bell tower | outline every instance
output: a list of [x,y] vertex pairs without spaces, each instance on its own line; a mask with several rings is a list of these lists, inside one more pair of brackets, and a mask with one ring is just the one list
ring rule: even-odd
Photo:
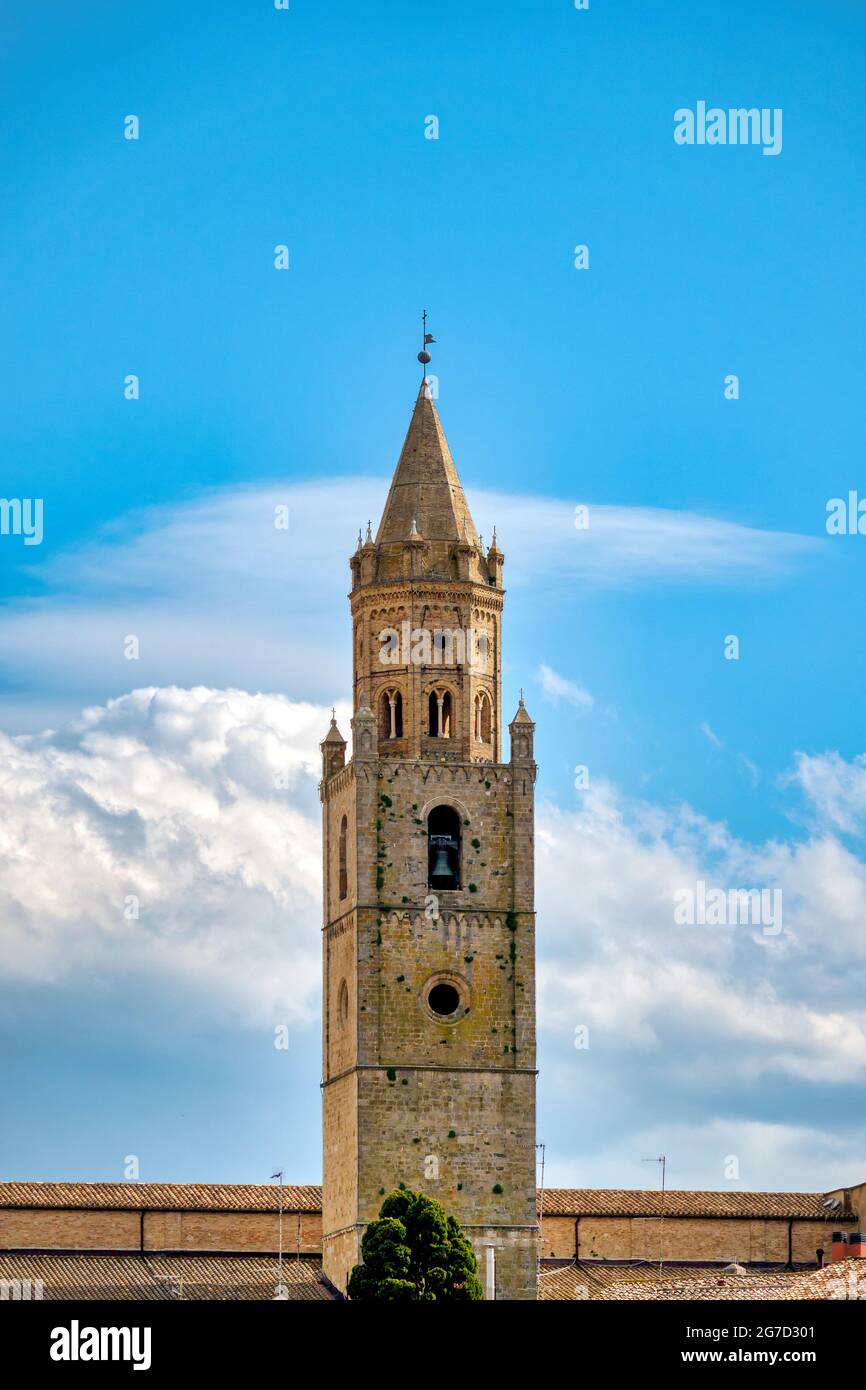
[[501,761],[501,628],[504,557],[494,537],[486,552],[474,526],[426,378],[421,386],[375,539],[370,525],[350,560],[354,705],[351,761],[335,721],[322,744],[324,891],[323,968],[323,1243],[325,1275],[342,1291],[360,1254],[360,1238],[387,1194],[401,1183],[434,1196],[458,1219],[476,1248],[482,1280],[493,1247],[498,1299],[535,1299],[537,1259],[535,1140],[534,725],[522,702],[510,727],[510,761]]

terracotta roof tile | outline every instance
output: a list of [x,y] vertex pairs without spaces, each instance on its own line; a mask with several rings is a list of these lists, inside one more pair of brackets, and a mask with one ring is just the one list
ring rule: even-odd
[[[30,1206],[52,1208],[80,1207],[101,1209],[279,1211],[279,1187],[273,1184],[213,1184],[74,1182],[14,1182],[0,1182],[0,1207]],[[317,1212],[321,1210],[321,1187],[315,1185],[283,1187],[283,1211],[288,1212]]]
[[829,1222],[854,1219],[853,1213],[835,1212],[831,1214],[823,1205],[824,1193],[780,1193],[725,1191],[668,1191],[664,1195],[658,1190],[602,1189],[549,1189],[539,1196],[539,1207],[545,1215],[566,1215],[579,1216],[600,1215],[630,1217],[651,1216],[683,1216],[823,1219]]
[[539,1281],[539,1299],[544,1300],[638,1301],[697,1299],[701,1301],[793,1297],[788,1291],[810,1276],[783,1270],[747,1270],[738,1274],[728,1273],[723,1265],[716,1269],[701,1265],[687,1266],[679,1265],[663,1266],[661,1270],[655,1265],[643,1263],[630,1266],[611,1264],[576,1263],[565,1266],[543,1269]]
[[[73,1300],[229,1300],[233,1301],[274,1300],[278,1271],[276,1259],[257,1256],[91,1255],[48,1253],[16,1255],[0,1253],[0,1280],[42,1280],[44,1301]],[[321,1262],[317,1258],[284,1259],[282,1267],[282,1282],[289,1301],[328,1301],[336,1297],[321,1281]]]
[[[539,1194],[539,1210],[545,1216],[689,1216],[826,1220],[829,1224],[855,1220],[854,1213],[841,1211],[828,1214],[822,1193],[790,1193],[669,1191],[663,1195],[657,1190],[605,1189],[550,1189]],[[219,1184],[72,1182],[8,1182],[0,1182],[0,1207],[37,1206],[51,1208],[71,1207],[180,1210],[277,1211],[279,1206],[279,1188],[274,1184]],[[284,1212],[317,1212],[321,1210],[321,1187],[317,1185],[284,1186],[283,1203]]]
[[781,1296],[787,1299],[830,1300],[866,1300],[866,1259],[850,1257],[818,1270],[807,1272],[785,1289]]

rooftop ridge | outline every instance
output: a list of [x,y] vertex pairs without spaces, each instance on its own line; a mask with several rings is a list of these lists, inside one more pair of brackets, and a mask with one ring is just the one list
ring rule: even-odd
[[[321,1186],[317,1184],[283,1185],[281,1198],[279,1186],[269,1183],[212,1183],[69,1181],[42,1180],[22,1181],[0,1181],[0,1207],[89,1207],[107,1209],[278,1211],[282,1199],[283,1211],[315,1213],[321,1210]],[[687,1190],[670,1189],[663,1194],[658,1189],[596,1189],[548,1188],[538,1192],[538,1209],[544,1217],[593,1215],[745,1217],[820,1219],[829,1223],[856,1220],[854,1213],[843,1208],[833,1211],[824,1206],[824,1192],[783,1192]]]

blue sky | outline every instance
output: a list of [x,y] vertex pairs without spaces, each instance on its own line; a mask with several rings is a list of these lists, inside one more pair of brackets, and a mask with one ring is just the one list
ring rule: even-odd
[[[494,521],[507,557],[506,718],[522,685],[537,723],[546,841],[588,873],[632,886],[580,915],[580,886],[540,854],[541,960],[574,982],[573,995],[545,993],[543,970],[540,1132],[556,1182],[637,1186],[646,1141],[668,1147],[673,1185],[721,1186],[715,1149],[749,1152],[749,1186],[860,1181],[866,1166],[863,1129],[854,1120],[866,1066],[859,1057],[865,960],[855,928],[861,906],[864,647],[857,628],[864,587],[863,538],[826,536],[826,501],[863,486],[862,370],[866,16],[860,4],[0,4],[4,495],[45,499],[45,539],[40,547],[0,536],[0,728],[13,738],[39,734],[28,775],[51,785],[63,756],[98,756],[62,730],[81,710],[157,686],[280,694],[307,709],[338,702],[349,690],[347,567],[357,527],[380,509],[417,388],[418,316],[423,306],[436,339],[441,414],[477,523],[487,536]],[[86,886],[55,912],[44,949],[27,956],[41,922],[33,903],[7,902],[7,917],[23,934],[0,985],[16,1121],[0,1145],[8,1177],[120,1177],[121,1156],[142,1151],[142,1177],[255,1180],[282,1166],[298,1181],[318,1176],[318,1034],[307,944],[292,1009],[291,1059],[283,1070],[264,1041],[273,1001],[233,999],[230,933],[245,931],[246,912],[231,890],[220,900],[214,957],[231,962],[208,993],[208,970],[177,973],[170,957],[188,905],[178,867],[165,867],[171,924],[137,974],[100,938],[89,941]],[[586,977],[667,957],[661,918],[653,937],[649,899],[663,878],[629,876],[641,856],[782,876],[794,906],[783,960],[776,942],[700,962],[742,1007],[720,1026],[721,1043],[686,1018],[668,1035],[658,1019],[632,1037],[612,1016],[579,1072],[567,1040],[588,1004]],[[784,112],[783,149],[676,146],[673,111],[698,101]],[[320,734],[312,714],[285,735],[304,770],[296,786],[305,826],[316,823],[305,755]],[[71,846],[57,829],[32,872],[63,885]],[[743,1042],[763,1009],[786,1012],[759,1063]],[[136,706],[104,718],[114,741],[133,724],[147,745],[148,717]],[[267,508],[290,501],[288,545],[276,551]],[[590,766],[599,799],[588,811],[573,787],[573,766]],[[837,1069],[820,1053],[821,1018],[851,1064]],[[4,784],[17,806],[31,794],[13,753]],[[262,915],[263,950],[280,960],[277,916]],[[741,1063],[720,1076],[710,1065],[726,1038]],[[792,1061],[785,1040],[815,1030],[815,1049]],[[186,816],[203,767],[192,768],[176,814]],[[583,538],[569,524],[576,503],[596,519]],[[143,635],[136,668],[122,658],[130,631]],[[675,1062],[677,1047],[698,1048],[691,1078]],[[563,896],[578,896],[576,916],[554,921]],[[287,243],[292,267],[273,269],[273,246]],[[128,372],[141,376],[141,399],[123,397]],[[738,634],[739,662],[721,655],[726,634]],[[127,114],[141,119],[140,140],[122,138]],[[740,400],[724,399],[724,377],[740,376]],[[590,269],[575,271],[572,248],[586,243]],[[439,118],[438,140],[424,138],[428,115]]]

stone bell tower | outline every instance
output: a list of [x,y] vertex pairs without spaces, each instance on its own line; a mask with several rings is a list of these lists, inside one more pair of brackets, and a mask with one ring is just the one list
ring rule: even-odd
[[503,556],[494,539],[486,552],[478,538],[426,379],[422,384],[375,539],[369,529],[351,559],[354,684],[351,761],[335,721],[322,744],[324,876],[323,991],[324,1272],[343,1291],[367,1223],[376,1218],[383,1196],[401,1183],[436,1197],[461,1223],[476,1248],[482,1282],[493,1251],[498,1299],[534,1299],[536,1294],[534,871],[534,726],[522,702],[510,727],[510,762],[501,758],[501,633]]

